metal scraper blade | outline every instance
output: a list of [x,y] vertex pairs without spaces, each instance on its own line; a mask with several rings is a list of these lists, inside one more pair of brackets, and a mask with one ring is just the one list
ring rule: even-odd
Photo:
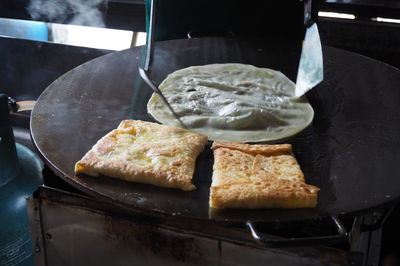
[[295,96],[300,97],[318,84],[323,80],[323,63],[322,50],[320,38],[317,25],[318,24],[314,23],[309,27],[307,28],[303,44],[297,76],[295,90]]
[[159,89],[151,80],[148,76],[146,72],[143,68],[139,67],[139,73],[141,77],[145,82],[153,91],[153,92],[158,94],[162,100],[166,105],[169,109],[174,117],[178,120],[180,124],[183,128],[187,129],[186,125],[185,125],[169,103],[165,96],[163,94]]

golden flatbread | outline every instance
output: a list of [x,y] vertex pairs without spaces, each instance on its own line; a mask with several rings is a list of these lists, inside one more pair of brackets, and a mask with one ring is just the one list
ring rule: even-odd
[[117,129],[113,130],[98,141],[83,157],[75,166],[75,174],[83,173],[93,176],[103,175],[133,182],[146,183],[162,187],[178,188],[187,191],[195,189],[195,186],[191,182],[195,167],[195,162],[197,157],[204,147],[207,142],[207,137],[198,133],[179,128],[162,125],[154,123],[136,120],[125,120],[120,123]]
[[214,151],[214,161],[212,183],[210,191],[210,207],[218,209],[229,208],[311,208],[316,206],[317,202],[317,195],[319,188],[311,185],[305,184],[304,176],[292,152],[292,148],[290,144],[267,145],[252,145],[239,143],[225,142],[214,142],[212,148]]

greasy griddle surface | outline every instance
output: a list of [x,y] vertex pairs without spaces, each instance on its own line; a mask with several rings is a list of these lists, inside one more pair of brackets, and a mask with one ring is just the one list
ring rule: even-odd
[[[285,142],[293,144],[294,152],[304,172],[307,183],[321,187],[317,209],[297,210],[234,210],[218,212],[210,211],[208,205],[209,189],[211,182],[213,157],[209,147],[199,156],[194,181],[198,189],[188,192],[120,181],[108,178],[75,177],[73,171],[75,163],[95,144],[98,139],[114,128],[124,119],[153,120],[147,114],[146,103],[152,93],[141,80],[137,71],[143,46],[103,56],[75,68],[58,79],[45,90],[38,100],[31,117],[31,132],[35,144],[49,166],[62,178],[79,189],[97,198],[148,213],[184,216],[189,218],[245,221],[250,220],[293,220],[314,218],[322,216],[361,212],[394,201],[400,194],[399,168],[400,154],[400,92],[399,88],[400,72],[385,64],[345,51],[323,46],[324,58],[325,80],[306,95],[315,111],[314,121],[306,130]],[[206,38],[202,39],[175,40],[157,43],[151,77],[159,84],[170,72],[187,66],[227,62],[246,63],[280,70],[294,80],[299,56],[299,45],[279,40],[240,40],[225,38]]]

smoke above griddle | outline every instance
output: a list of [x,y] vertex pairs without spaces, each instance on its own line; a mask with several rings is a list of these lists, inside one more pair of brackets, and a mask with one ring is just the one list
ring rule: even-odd
[[42,20],[60,23],[66,23],[87,26],[104,27],[105,25],[103,14],[100,10],[105,9],[108,0],[31,0],[27,8],[33,20]]

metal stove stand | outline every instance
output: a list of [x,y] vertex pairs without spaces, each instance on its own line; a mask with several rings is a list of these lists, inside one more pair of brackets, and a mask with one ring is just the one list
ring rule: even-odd
[[[210,221],[199,221],[171,216],[155,216],[141,211],[133,212],[118,206],[91,198],[82,194],[52,174],[50,169],[44,168],[45,186],[39,188],[28,202],[28,211],[32,233],[34,256],[36,265],[86,265],[90,264],[105,265],[147,264],[154,265],[281,265],[380,265],[382,244],[383,226],[390,215],[391,210],[360,217],[341,217],[349,233],[348,241],[340,244],[328,246],[307,246],[270,248],[261,246],[252,239],[244,224],[227,224]],[[315,236],[329,234],[333,229],[331,223],[323,220],[285,223],[264,223],[256,225],[264,236],[276,239],[283,237]],[[54,187],[49,187],[49,182]]]

